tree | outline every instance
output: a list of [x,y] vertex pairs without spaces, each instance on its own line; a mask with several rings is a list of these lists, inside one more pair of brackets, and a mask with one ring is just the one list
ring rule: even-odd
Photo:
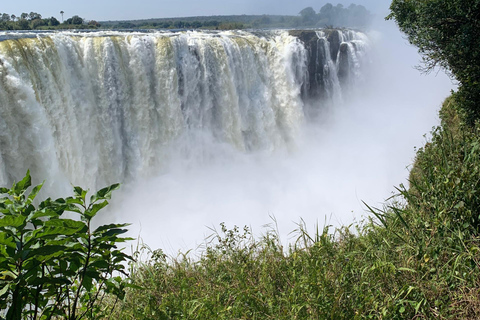
[[29,21],[25,19],[20,19],[22,20],[17,21],[16,26],[19,30],[31,30]]
[[300,11],[299,13],[304,23],[311,24],[309,23],[314,23],[317,19],[316,13],[314,9],[311,7],[307,7]]
[[395,20],[400,30],[406,34],[410,43],[418,47],[423,59],[422,71],[428,72],[439,66],[451,74],[459,83],[459,97],[470,121],[480,118],[480,0],[393,0],[390,7],[391,14],[385,19]]
[[37,29],[38,27],[47,25],[48,21],[48,19],[35,19],[31,21],[31,22],[32,29]]
[[1,18],[0,18],[2,22],[6,22],[10,21],[11,17],[9,14],[5,13],[4,12],[1,16]]
[[69,20],[71,22],[68,24],[79,25],[83,24],[84,19],[78,16],[79,15],[74,15],[72,18],[68,19],[67,20],[67,24]]
[[30,12],[28,16],[29,20],[33,21],[34,20],[38,19],[42,19],[42,18],[41,14],[39,14],[35,12]]
[[89,28],[90,27],[98,28],[102,25],[100,23],[94,20],[90,20],[88,23]]
[[56,18],[52,16],[52,18],[51,16],[48,20],[48,25],[51,26],[58,26],[60,23]]

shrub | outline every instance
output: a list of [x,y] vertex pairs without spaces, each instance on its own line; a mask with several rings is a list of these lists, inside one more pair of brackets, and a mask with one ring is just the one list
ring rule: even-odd
[[[0,194],[6,194],[0,201],[0,307],[5,313],[0,319],[10,320],[31,319],[50,319],[60,317],[71,320],[90,318],[98,319],[103,313],[111,311],[102,309],[101,301],[108,293],[118,298],[123,298],[125,286],[129,285],[119,274],[126,274],[123,263],[132,259],[117,248],[117,244],[130,239],[119,236],[127,231],[124,224],[114,224],[104,225],[92,230],[91,222],[97,213],[107,205],[112,192],[120,186],[116,184],[100,190],[86,200],[87,191],[79,187],[74,187],[74,196],[55,200],[45,199],[36,208],[34,200],[43,185],[41,184],[28,191],[32,181],[28,171],[25,177],[10,189],[0,187]],[[69,219],[62,216],[65,212],[74,212],[80,216],[80,220]]]

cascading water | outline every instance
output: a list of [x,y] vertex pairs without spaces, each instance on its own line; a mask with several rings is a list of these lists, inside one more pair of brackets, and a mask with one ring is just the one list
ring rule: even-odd
[[278,31],[253,33],[238,31],[221,32],[129,33],[113,32],[73,33],[69,32],[26,34],[4,33],[0,42],[0,185],[8,185],[23,175],[28,168],[38,176],[55,183],[50,188],[64,190],[70,183],[96,188],[115,182],[126,182],[158,174],[174,152],[179,152],[198,161],[210,161],[215,155],[209,154],[204,145],[211,142],[242,152],[253,153],[293,147],[299,131],[311,115],[308,111],[321,109],[323,104],[339,102],[350,83],[361,76],[360,69],[365,55],[367,38],[359,32],[334,30],[317,31]]

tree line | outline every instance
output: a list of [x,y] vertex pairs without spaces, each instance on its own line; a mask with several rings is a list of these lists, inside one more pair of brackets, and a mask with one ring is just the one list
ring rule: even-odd
[[[363,28],[369,26],[373,16],[363,5],[352,4],[345,8],[342,4],[333,5],[327,2],[317,13],[312,7],[305,8],[296,15],[242,15],[190,17],[116,21],[104,21],[100,23],[94,20],[89,21],[76,15],[61,22],[56,17],[42,18],[41,14],[35,12],[23,13],[18,16],[6,13],[0,13],[0,30],[22,30],[49,29],[90,28],[123,29],[217,29],[221,30],[230,29],[263,28],[291,28],[314,27],[352,27]],[[65,12],[61,11],[62,19]]]
[[[48,29],[58,29],[81,28],[97,28],[101,26],[98,22],[92,20],[88,21],[77,15],[72,16],[61,23],[56,17],[43,18],[41,14],[34,12],[29,13],[22,13],[18,16],[14,14],[0,13],[0,30],[25,30]],[[62,19],[64,11],[61,11]]]
[[281,28],[324,27],[350,27],[363,28],[368,27],[374,15],[369,12],[364,6],[360,5],[352,4],[345,8],[342,4],[333,5],[327,2],[317,13],[312,7],[308,7],[302,10],[296,15],[242,15],[214,16],[147,19],[141,20],[117,21],[101,21],[103,28],[120,29],[124,28],[131,29],[149,29],[153,28],[172,29],[236,29],[259,28]]
[[335,6],[330,3],[328,3],[321,7],[318,13],[311,7],[305,8],[299,12],[300,17],[302,21],[302,25],[307,26],[326,27],[324,26],[339,27],[365,27],[369,25],[374,16],[362,5],[351,4],[347,7],[344,7],[341,3]]

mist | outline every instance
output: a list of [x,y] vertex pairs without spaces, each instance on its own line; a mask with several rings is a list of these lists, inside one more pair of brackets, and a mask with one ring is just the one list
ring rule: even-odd
[[303,219],[312,231],[317,223],[321,229],[325,224],[337,227],[360,221],[368,214],[362,200],[372,206],[381,206],[400,183],[407,184],[409,169],[414,160],[415,148],[423,146],[432,127],[439,124],[438,111],[442,102],[456,85],[441,71],[426,76],[414,68],[421,60],[415,48],[407,44],[393,23],[379,20],[374,30],[368,34],[372,42],[370,56],[371,62],[365,83],[355,88],[342,104],[337,105],[317,121],[306,123],[293,147],[269,152],[243,153],[228,146],[199,138],[198,150],[190,150],[189,158],[173,152],[169,164],[161,175],[127,185],[117,194],[111,209],[117,222],[130,222],[131,236],[139,238],[153,249],[160,248],[170,254],[197,248],[223,221],[229,228],[249,226],[257,237],[266,231],[265,226],[276,221],[282,242],[286,244],[294,240],[296,235],[291,233]]

